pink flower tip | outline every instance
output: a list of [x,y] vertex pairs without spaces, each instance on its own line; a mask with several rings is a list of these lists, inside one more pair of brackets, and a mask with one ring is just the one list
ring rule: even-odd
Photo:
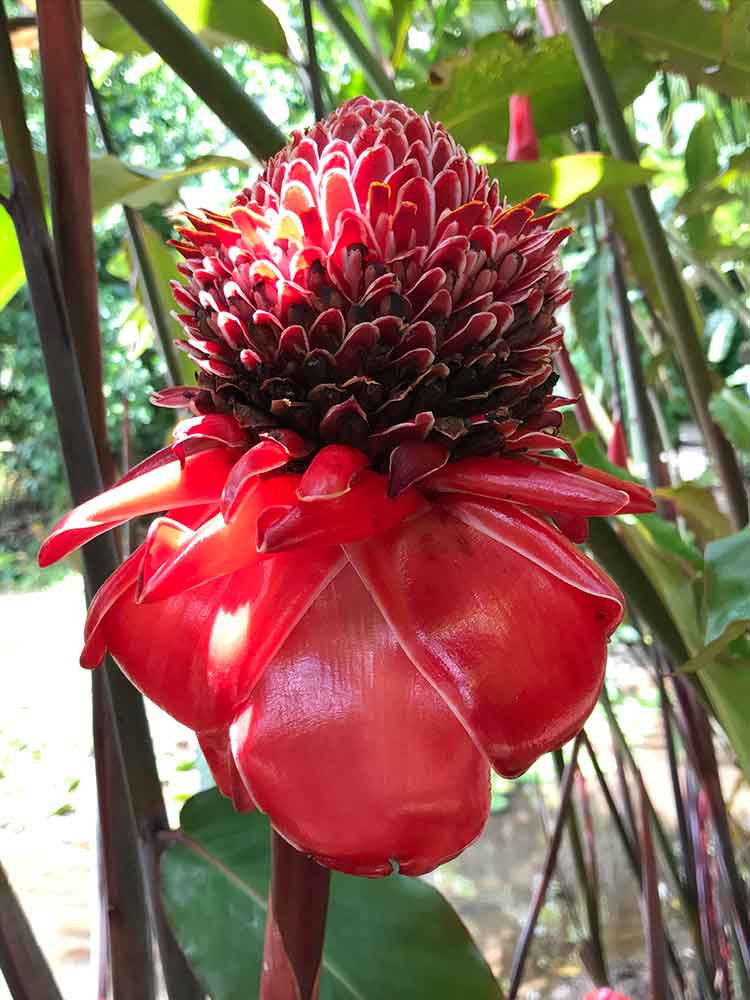
[[529,95],[513,94],[509,99],[509,136],[506,157],[508,161],[533,161],[539,159],[539,143],[534,124],[531,106],[531,101]]

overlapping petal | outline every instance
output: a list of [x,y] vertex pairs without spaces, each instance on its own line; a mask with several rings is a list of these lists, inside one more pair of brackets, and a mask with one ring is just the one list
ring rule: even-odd
[[261,562],[165,600],[136,604],[136,581],[123,579],[124,589],[97,618],[87,638],[87,647],[103,655],[107,649],[137,688],[176,719],[199,733],[229,726],[236,711],[288,635],[344,562],[340,549],[317,549],[309,553],[302,562],[292,553]]
[[395,868],[407,874],[420,875],[460,852],[482,830],[489,810],[489,773],[487,764],[445,702],[410,663],[352,568],[347,566],[322,593],[278,653],[231,730],[236,762],[258,807],[268,814],[275,828],[294,845],[330,867],[360,875],[386,875]]
[[172,461],[149,469],[139,476],[128,476],[110,489],[80,505],[61,519],[41,546],[38,557],[39,564],[44,567],[52,564],[93,538],[134,517],[167,509],[218,501],[228,473],[240,454],[235,448],[217,447],[189,456],[182,462],[175,457]]
[[506,776],[519,776],[543,753],[562,744],[578,731],[593,707],[602,683],[607,639],[622,615],[622,601],[614,585],[582,556],[569,568],[572,547],[562,536],[554,537],[551,529],[509,507],[494,520],[491,508],[475,503],[477,518],[474,527],[438,507],[380,536],[346,548],[349,556],[408,656],[444,697],[497,771]]

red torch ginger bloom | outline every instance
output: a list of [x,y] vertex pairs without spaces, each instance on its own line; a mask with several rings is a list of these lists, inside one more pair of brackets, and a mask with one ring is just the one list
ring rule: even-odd
[[357,98],[290,142],[237,199],[229,215],[190,216],[178,243],[186,284],[175,286],[187,350],[199,369],[197,385],[158,392],[156,404],[189,408],[194,415],[176,426],[174,444],[148,459],[112,488],[62,519],[40,551],[43,566],[133,516],[160,512],[143,543],[97,593],[88,612],[82,664],[96,667],[107,650],[143,693],[196,732],[219,786],[241,809],[258,806],[289,842],[331,867],[363,875],[425,872],[461,851],[483,828],[489,809],[489,767],[513,777],[577,733],[595,703],[602,682],[607,639],[623,615],[618,588],[565,536],[580,537],[589,516],[653,509],[647,490],[578,464],[569,444],[557,436],[566,399],[553,394],[552,358],[563,336],[553,311],[570,296],[554,255],[569,230],[549,228],[554,216],[535,214],[543,195],[509,207],[486,175],[438,124],[394,102]]

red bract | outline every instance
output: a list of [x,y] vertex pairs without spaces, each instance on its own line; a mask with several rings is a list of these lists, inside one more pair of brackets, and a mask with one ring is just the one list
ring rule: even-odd
[[534,124],[530,99],[527,95],[513,94],[509,100],[509,136],[506,155],[507,161],[534,161],[539,159],[539,143]]
[[219,786],[241,809],[260,806],[283,837],[329,866],[360,874],[422,873],[460,852],[482,829],[489,807],[489,767],[512,777],[578,732],[599,695],[608,637],[622,617],[623,601],[615,585],[569,541],[584,536],[588,516],[654,509],[648,490],[577,463],[572,447],[558,436],[564,399],[553,394],[552,358],[563,336],[553,312],[569,295],[554,255],[567,230],[549,230],[553,215],[535,215],[543,195],[512,207],[442,127],[396,103],[358,98],[292,141],[239,197],[229,217],[206,212],[181,230],[186,286],[175,287],[189,352],[200,369],[197,386],[164,390],[155,402],[193,411],[175,430],[175,443],[134,469],[124,481],[66,516],[40,550],[43,566],[134,515],[167,511],[150,525],[147,539],[97,593],[89,610],[82,664],[95,667],[108,650],[144,694],[196,732]]
[[622,994],[608,987],[604,987],[593,990],[586,994],[583,1000],[629,1000],[629,998]]

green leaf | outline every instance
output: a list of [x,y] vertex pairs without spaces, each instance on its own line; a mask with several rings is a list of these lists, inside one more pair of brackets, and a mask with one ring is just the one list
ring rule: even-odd
[[[228,42],[243,42],[260,51],[287,54],[288,50],[284,31],[275,13],[261,0],[164,0],[167,4],[194,33],[199,34],[208,45],[222,45]],[[82,0],[82,14],[86,29],[102,47],[121,53],[148,53],[151,47],[130,27],[128,23],[103,0]]]
[[750,728],[747,723],[750,716],[750,660],[745,658],[744,662],[724,662],[716,661],[699,672],[700,679],[708,694],[716,715],[723,727],[738,757],[740,765],[746,776],[750,776]]
[[[184,279],[177,269],[177,261],[175,253],[165,244],[163,238],[154,228],[143,222],[142,227],[145,248],[161,299],[164,314],[169,317],[169,323],[175,338],[183,339],[185,335],[183,328],[170,314],[174,307],[170,292],[170,281],[175,280],[182,282]],[[193,384],[195,377],[195,368],[189,357],[182,351],[177,350],[176,353],[183,384]]]
[[[500,993],[490,970],[454,911],[438,892],[422,880],[399,876],[371,880],[333,873],[320,1000],[380,1000],[392,996],[404,1000],[496,1000]],[[269,874],[269,824],[259,812],[241,815],[214,789],[195,795],[182,809],[181,829],[161,860],[162,891],[167,912],[178,940],[213,1000],[246,1000],[255,995],[260,977]]]
[[705,556],[705,573],[704,606],[706,625],[705,642],[710,643],[720,637],[732,623],[740,621],[750,625],[750,530],[746,529],[713,542],[707,546]]
[[704,183],[716,176],[719,170],[718,160],[714,136],[714,128],[712,120],[705,115],[695,123],[688,139],[685,151],[685,172],[689,186],[694,187]]
[[390,0],[391,12],[388,25],[392,48],[390,59],[391,64],[396,70],[400,66],[405,53],[409,27],[411,23],[416,0]]
[[657,58],[670,70],[683,74],[694,84],[702,84],[724,94],[746,97],[750,89],[750,5],[744,2],[731,4],[728,10],[709,9],[708,5],[689,0],[614,0],[603,11],[597,23],[638,43],[644,52]]
[[[563,131],[587,119],[592,113],[589,96],[569,40],[563,34],[531,43],[517,40],[506,33],[494,33],[480,40],[474,47],[435,65],[430,73],[430,82],[409,92],[408,101],[419,110],[429,110],[467,149],[481,144],[503,149],[508,139],[508,98],[519,89],[531,97],[536,131],[542,136]],[[652,67],[633,44],[603,31],[599,38],[602,53],[622,104],[627,105],[641,92],[652,75]]]
[[176,200],[180,189],[187,178],[215,169],[234,167],[248,171],[248,162],[231,157],[209,155],[197,159],[180,168],[169,170],[147,170],[130,166],[114,156],[93,157],[91,162],[92,196],[94,213],[98,214],[114,204],[119,203],[127,204],[136,209],[141,209],[151,204],[167,205]]
[[[116,203],[123,203],[139,209],[151,204],[168,205],[177,198],[180,188],[187,178],[214,169],[234,167],[247,172],[248,162],[232,157],[209,155],[190,162],[183,167],[172,170],[150,171],[128,166],[113,155],[91,158],[92,200],[95,218]],[[23,285],[25,279],[22,260],[12,221],[6,211],[0,207],[0,311]],[[8,164],[2,163],[0,167],[0,193],[7,195],[9,190]],[[47,171],[46,157],[38,152],[36,156],[42,187],[46,186]]]
[[10,300],[23,285],[25,278],[20,249],[17,240],[14,225],[9,214],[4,208],[0,207],[0,253],[0,309],[1,311]]
[[656,489],[659,496],[672,502],[685,521],[689,529],[702,544],[724,536],[731,531],[731,525],[727,517],[721,512],[711,489],[687,482],[676,487]]
[[750,774],[750,728],[747,721],[750,716],[750,656],[746,637],[750,629],[750,588],[748,584],[750,564],[750,530],[746,529],[711,543],[706,547],[703,603],[706,648],[682,667],[683,671],[698,670],[700,679],[708,694],[717,716],[728,736],[746,774]]
[[736,448],[745,451],[750,451],[750,400],[745,392],[739,389],[724,388],[712,397],[709,404],[711,415],[724,431]]
[[598,152],[590,152],[564,156],[545,161],[499,162],[487,166],[491,174],[499,180],[501,193],[509,198],[511,202],[518,202],[535,192],[544,192],[548,194],[550,204],[556,208],[563,208],[584,197],[598,196],[604,192],[647,183],[653,172],[635,164],[615,159]]

